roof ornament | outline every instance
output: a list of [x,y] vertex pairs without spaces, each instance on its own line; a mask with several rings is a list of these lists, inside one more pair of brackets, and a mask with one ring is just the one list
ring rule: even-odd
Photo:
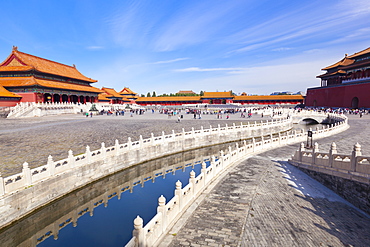
[[346,53],[345,56],[346,57],[349,55]]
[[18,47],[17,46],[13,46],[12,50],[14,51],[18,51]]
[[73,67],[76,68],[76,66],[77,65],[73,64]]

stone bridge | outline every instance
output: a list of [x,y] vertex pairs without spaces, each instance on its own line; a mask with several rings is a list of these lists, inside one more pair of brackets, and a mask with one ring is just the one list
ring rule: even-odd
[[331,118],[327,115],[329,114],[324,113],[312,112],[306,111],[304,112],[298,113],[293,115],[293,123],[297,124],[303,121],[304,122],[321,124],[324,123],[332,123]]

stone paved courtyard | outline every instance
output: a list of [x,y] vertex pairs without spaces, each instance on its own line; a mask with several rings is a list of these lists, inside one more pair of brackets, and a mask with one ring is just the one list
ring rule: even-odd
[[[370,218],[331,191],[286,162],[299,144],[276,149],[259,154],[249,158],[237,165],[219,180],[213,189],[204,195],[204,200],[200,201],[194,212],[181,220],[185,223],[180,226],[175,226],[164,240],[161,246],[289,246],[370,246]],[[317,141],[323,151],[328,150],[331,143],[336,142],[340,153],[350,153],[353,143],[360,142],[364,148],[364,155],[369,154],[369,119],[350,116],[350,129],[340,134]]]
[[[129,136],[134,140],[138,140],[141,134],[144,138],[148,138],[152,132],[156,136],[161,135],[163,130],[167,134],[171,134],[173,129],[176,132],[181,132],[183,127],[186,131],[190,131],[193,126],[196,131],[202,126],[206,129],[211,125],[216,128],[219,123],[222,126],[235,124],[246,123],[246,118],[240,118],[239,114],[232,115],[229,120],[223,119],[219,121],[215,115],[202,115],[202,119],[193,119],[193,115],[189,114],[184,116],[181,122],[177,124],[177,117],[170,118],[163,114],[155,113],[153,114],[149,112],[143,115],[138,115],[134,114],[131,118],[128,113],[123,116],[95,116],[91,118],[80,115],[70,115],[50,116],[38,118],[10,119],[0,118],[0,171],[3,177],[20,172],[21,172],[23,162],[28,162],[31,168],[46,164],[48,155],[52,155],[54,161],[60,160],[66,158],[69,150],[73,151],[74,155],[84,153],[88,144],[91,150],[95,150],[100,148],[102,142],[105,142],[106,147],[113,146],[116,139],[121,143],[126,143]],[[251,120],[265,120],[259,116],[254,116]]]
[[[298,147],[298,144],[273,150],[253,156],[236,165],[227,173],[220,177],[219,181],[206,191],[195,204],[195,212],[181,219],[182,224],[177,226],[176,231],[172,230],[160,246],[370,246],[370,218],[357,210],[330,191],[285,162]],[[192,119],[192,115],[188,115],[178,124],[175,118],[170,119],[165,115],[148,113],[144,115],[124,116],[97,116],[89,119],[79,115],[54,116],[28,119],[0,119],[0,170],[3,176],[20,172],[23,162],[27,161],[33,167],[45,164],[49,154],[56,160],[66,158],[69,148],[76,154],[83,153],[87,144],[94,150],[100,148],[101,142],[105,142],[107,147],[113,145],[115,139],[125,143],[130,136],[134,141],[141,135],[148,138],[151,132],[158,136],[163,131],[169,134],[173,129],[177,132],[184,128],[189,131],[193,127],[198,130],[201,126],[208,127],[242,122],[247,121],[233,114],[230,120],[218,120],[215,115],[202,116],[202,119]],[[336,141],[339,153],[350,153],[356,141],[362,145],[363,155],[370,155],[370,116],[365,116],[361,119],[357,116],[349,116],[351,128],[343,133],[325,139],[317,140],[322,151],[328,152],[331,142]],[[252,120],[261,120],[261,116],[254,116]],[[310,188],[314,193],[307,193],[306,188]]]

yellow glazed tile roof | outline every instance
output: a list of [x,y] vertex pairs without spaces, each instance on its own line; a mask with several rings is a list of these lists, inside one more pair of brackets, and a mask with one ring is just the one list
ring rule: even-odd
[[126,87],[120,91],[119,94],[132,94],[136,95],[137,94],[130,89],[131,88]]
[[355,62],[354,61],[353,59],[348,59],[350,58],[346,57],[344,58],[338,62],[334,64],[324,68],[321,70],[326,70],[340,66],[346,66],[351,64]]
[[172,101],[170,102],[179,101],[201,101],[200,96],[186,96],[174,97],[171,96],[167,97],[140,97],[135,101],[140,102],[161,102]]
[[227,92],[204,92],[204,96],[203,94],[202,98],[229,98],[234,96],[232,95],[231,91]]
[[19,95],[14,93],[10,92],[4,88],[4,87],[0,85],[0,97],[9,97],[16,98],[20,98],[23,97]]
[[347,57],[350,58],[354,58],[365,54],[370,53],[370,47],[366,49],[359,52],[353,54]]
[[[8,57],[4,62],[0,64],[0,67],[11,67],[9,71],[24,71],[26,68],[22,68],[27,66],[27,70],[31,67],[38,71],[51,74],[77,79],[90,82],[97,82],[97,80],[94,80],[83,75],[77,70],[75,66],[71,66],[63,64],[53,61],[42,58],[18,51],[16,47],[13,47],[12,53]],[[1,71],[7,71],[7,68],[1,68]]]
[[98,96],[98,100],[101,101],[109,101],[111,100],[107,98],[108,94],[106,93],[100,93]]
[[49,80],[37,79],[33,77],[13,77],[11,78],[7,77],[1,78],[0,76],[0,84],[4,87],[20,87],[37,85],[45,87],[53,88],[70,90],[77,91],[82,91],[89,92],[100,93],[103,92],[99,89],[91,86],[75,84],[70,83],[60,82]]
[[118,93],[112,88],[107,88],[103,87],[101,90],[105,92],[106,94],[107,92],[107,97],[111,97],[122,98],[124,97],[122,96]]

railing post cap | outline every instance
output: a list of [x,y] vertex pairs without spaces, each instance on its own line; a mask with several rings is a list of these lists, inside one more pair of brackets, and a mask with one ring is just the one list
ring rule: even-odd
[[190,177],[193,178],[195,178],[195,172],[192,170],[190,173]]
[[182,185],[181,181],[179,180],[177,180],[176,184],[175,182],[176,188],[177,189],[181,189]]
[[158,204],[161,206],[165,205],[166,201],[166,199],[162,194],[158,199]]
[[139,229],[142,228],[143,223],[143,219],[138,215],[134,220],[134,227],[135,229]]
[[29,168],[29,164],[26,162],[23,163],[23,168]]

